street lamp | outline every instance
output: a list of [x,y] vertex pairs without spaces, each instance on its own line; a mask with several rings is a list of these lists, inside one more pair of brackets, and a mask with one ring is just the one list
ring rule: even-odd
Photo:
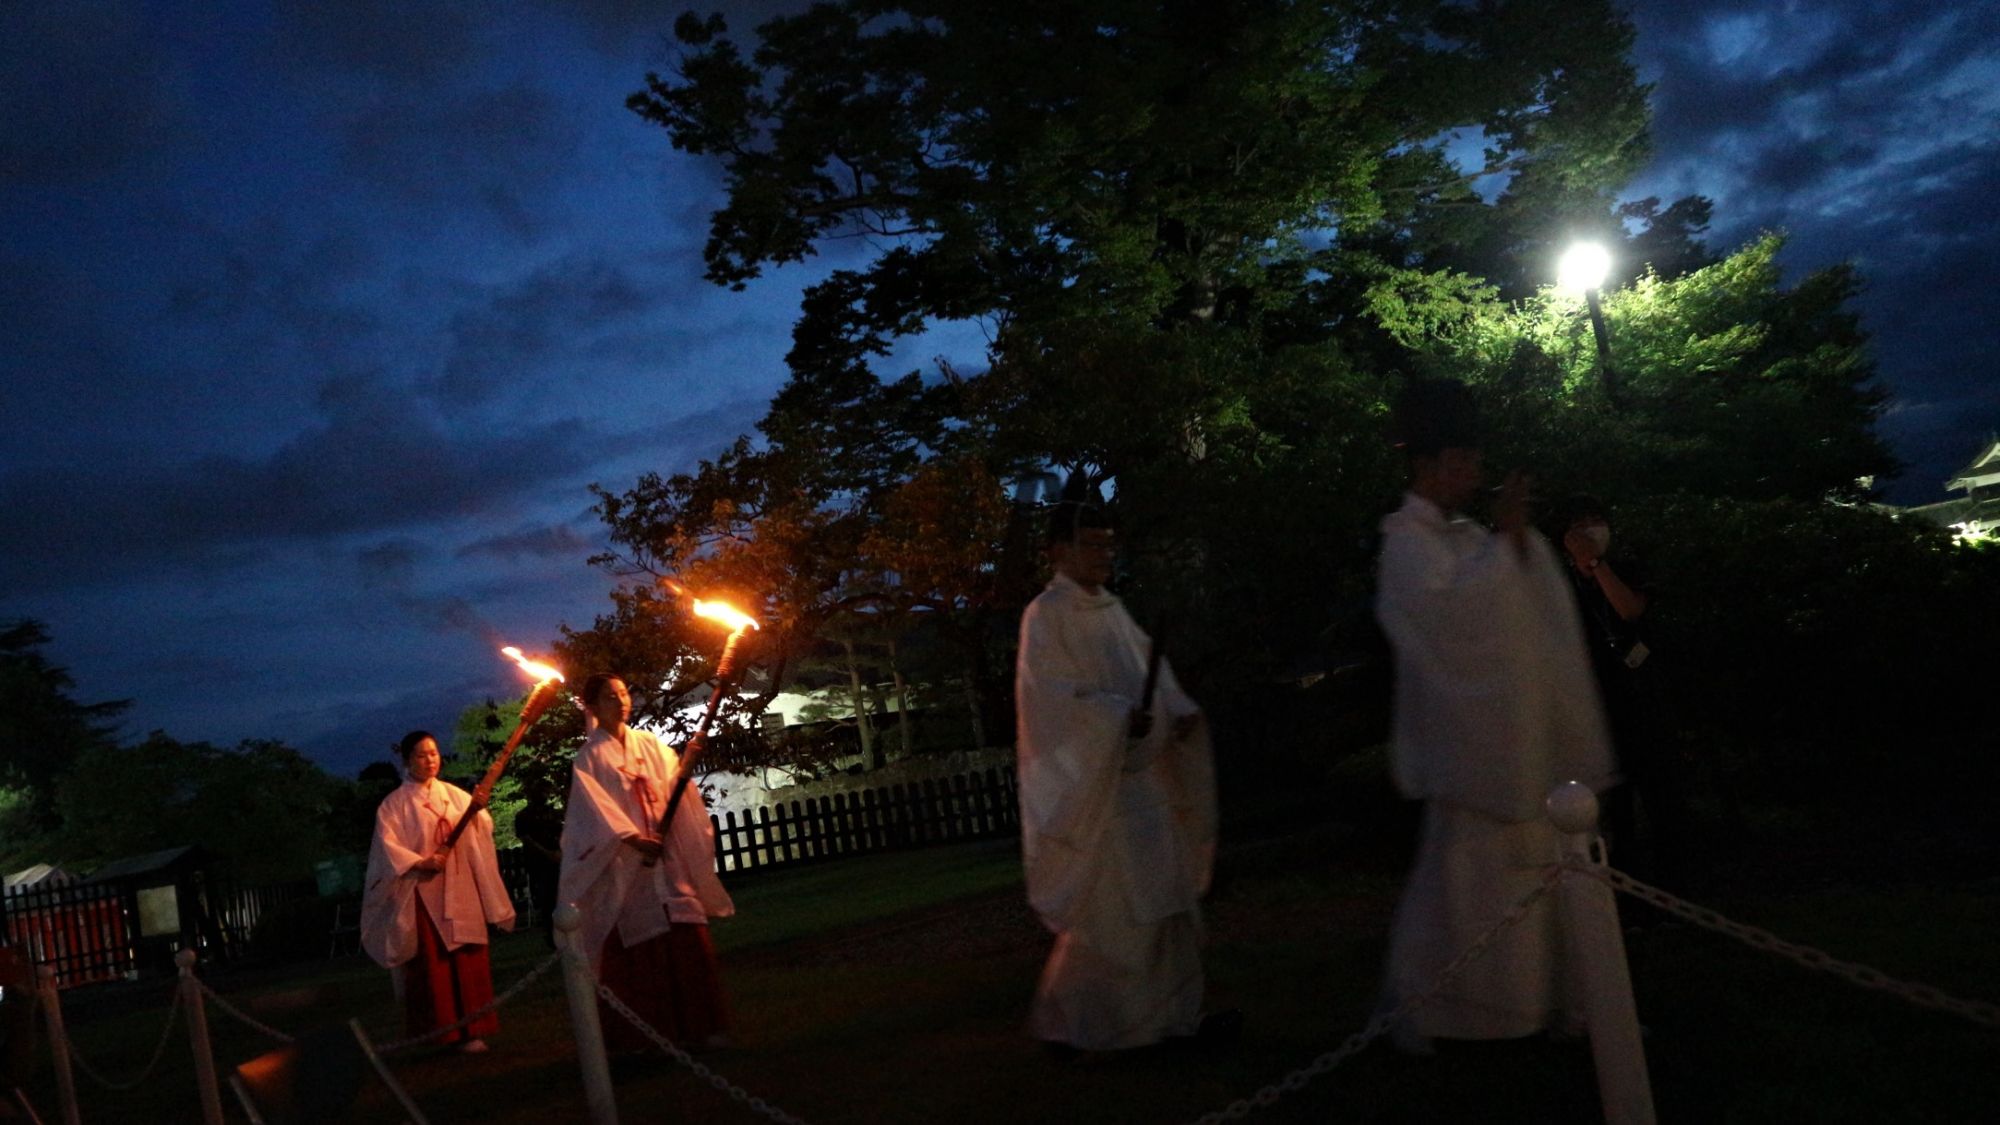
[[1600,290],[1611,266],[1610,253],[1600,242],[1581,242],[1573,244],[1563,255],[1558,266],[1558,289],[1581,294],[1587,307],[1597,347],[1600,375],[1607,397],[1615,400],[1617,390],[1612,362],[1609,337],[1600,302]]

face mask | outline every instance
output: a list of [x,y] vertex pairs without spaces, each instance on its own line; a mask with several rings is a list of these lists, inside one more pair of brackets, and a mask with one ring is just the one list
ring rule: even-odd
[[1611,539],[1611,530],[1608,525],[1597,524],[1583,529],[1583,533],[1587,541],[1591,543],[1596,553],[1602,555],[1606,550]]

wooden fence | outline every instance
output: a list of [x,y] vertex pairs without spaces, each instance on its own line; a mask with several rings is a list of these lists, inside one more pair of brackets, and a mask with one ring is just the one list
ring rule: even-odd
[[[145,879],[92,882],[72,877],[58,877],[30,887],[7,888],[0,902],[0,938],[36,962],[55,965],[59,988],[128,978],[155,966],[144,962],[147,950],[174,952],[182,943],[180,934],[141,937],[137,893]],[[219,880],[204,891],[208,918],[191,920],[184,932],[197,934],[205,959],[234,959],[247,954],[258,919],[278,903],[315,893],[311,881],[243,888]]]
[[209,892],[209,908],[222,942],[221,956],[234,959],[248,953],[259,921],[265,913],[292,899],[316,897],[317,888],[313,880],[305,879],[285,883],[256,886],[239,886],[220,880]]
[[136,972],[137,907],[135,902],[117,883],[96,884],[58,876],[31,887],[7,888],[0,902],[0,932],[8,945],[21,951],[34,962],[55,965],[59,988],[124,978]]
[[957,841],[1010,836],[1019,830],[1014,770],[1004,768],[783,803],[740,813],[731,811],[710,817],[715,825],[718,870],[726,874],[846,856]]

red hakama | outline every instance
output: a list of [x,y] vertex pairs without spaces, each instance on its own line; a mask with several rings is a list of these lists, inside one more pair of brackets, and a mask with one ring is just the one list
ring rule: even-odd
[[[468,1013],[493,1001],[488,947],[484,944],[467,944],[449,952],[419,895],[416,899],[418,948],[415,956],[405,965],[404,987],[406,1006],[406,1035],[421,1034],[457,1022]],[[488,1012],[466,1027],[440,1036],[433,1042],[447,1044],[494,1035],[500,1029],[496,1012]]]
[[[678,1045],[697,1047],[728,1028],[729,1017],[708,925],[677,922],[665,933],[627,948],[614,930],[603,944],[600,981],[650,1025]],[[599,998],[599,1015],[608,1049],[622,1053],[652,1049],[651,1041],[627,1019],[611,1009]]]

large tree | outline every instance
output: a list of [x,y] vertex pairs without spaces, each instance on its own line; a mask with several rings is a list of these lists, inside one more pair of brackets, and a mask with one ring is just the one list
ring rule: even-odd
[[[676,76],[652,76],[630,105],[667,128],[677,148],[718,158],[728,174],[729,200],[713,217],[706,257],[711,280],[740,286],[768,265],[806,258],[824,239],[863,233],[882,240],[867,268],[841,272],[809,296],[806,315],[824,337],[864,350],[932,319],[992,316],[1033,324],[1108,317],[1137,323],[1242,315],[1273,273],[1307,256],[1326,233],[1415,220],[1460,184],[1501,172],[1545,192],[1605,193],[1622,183],[1646,156],[1644,92],[1625,57],[1632,28],[1607,2],[1536,0],[1470,5],[1439,0],[1370,0],[1341,4],[1188,0],[948,0],[923,4],[846,0],[765,22],[747,58],[718,17],[683,16],[674,29],[688,49]],[[1445,156],[1445,143],[1462,130],[1484,137],[1485,164],[1466,171]]]
[[[727,173],[728,201],[712,217],[707,276],[732,287],[843,238],[867,238],[873,254],[807,292],[789,360],[793,378],[751,443],[675,482],[649,478],[604,509],[621,542],[677,543],[686,557],[745,556],[759,521],[820,561],[792,602],[808,627],[852,596],[851,567],[881,501],[932,455],[975,460],[997,476],[1049,466],[1115,483],[1120,504],[1147,522],[1139,568],[1167,578],[1265,559],[1303,566],[1349,558],[1392,472],[1372,433],[1386,382],[1379,364],[1345,354],[1355,307],[1325,308],[1325,277],[1467,212],[1466,185],[1485,175],[1511,176],[1516,195],[1584,200],[1608,217],[1611,193],[1646,156],[1644,93],[1625,58],[1631,27],[1606,3],[1458,3],[950,2],[903,4],[851,0],[767,21],[747,54],[717,17],[683,16],[674,30],[686,50],[674,75],[655,75],[629,103],[686,151],[715,158]],[[1302,619],[1292,583],[1228,590],[1227,606],[1198,578],[1162,596],[1162,614],[1198,611],[1271,649],[1295,639]],[[877,377],[894,339],[945,319],[985,321],[994,339],[986,371]],[[1484,162],[1464,169],[1446,155],[1452,140],[1483,137]]]
[[[1890,466],[1872,427],[1880,403],[1843,268],[1782,286],[1772,238],[1717,261],[1703,244],[1709,201],[1616,200],[1647,155],[1645,94],[1628,61],[1632,26],[1604,0],[1369,0],[1340,4],[1163,0],[889,3],[841,0],[762,23],[748,49],[715,17],[682,16],[680,65],[629,100],[680,149],[715,160],[728,195],[711,219],[706,275],[726,287],[844,244],[843,264],[804,297],[784,388],[759,431],[696,472],[602,495],[602,511],[630,560],[753,579],[787,626],[772,652],[806,652],[842,614],[884,594],[867,549],[925,463],[973,464],[1000,481],[1052,471],[1105,486],[1129,522],[1125,593],[1141,620],[1176,633],[1176,660],[1218,705],[1221,733],[1271,758],[1271,777],[1285,776],[1279,736],[1255,734],[1279,678],[1326,624],[1366,604],[1374,524],[1395,495],[1402,467],[1382,434],[1388,396],[1410,374],[1446,375],[1476,385],[1498,421],[1495,455],[1622,499],[1664,494],[1818,501]],[[1545,291],[1556,244],[1592,232],[1614,243],[1621,264],[1605,300],[1623,397],[1606,396],[1578,304]],[[980,321],[991,342],[982,363],[941,363],[934,374],[881,370],[898,340],[945,321]],[[996,604],[1019,603],[1032,534],[1018,507],[990,553],[1000,577]]]
[[51,663],[40,650],[50,642],[50,634],[41,622],[23,619],[0,627],[0,791],[7,795],[0,803],[0,834],[12,845],[55,829],[59,820],[56,798],[57,784],[86,753],[112,744],[117,717],[129,706],[125,701],[82,703],[73,698],[74,683],[66,670]]

